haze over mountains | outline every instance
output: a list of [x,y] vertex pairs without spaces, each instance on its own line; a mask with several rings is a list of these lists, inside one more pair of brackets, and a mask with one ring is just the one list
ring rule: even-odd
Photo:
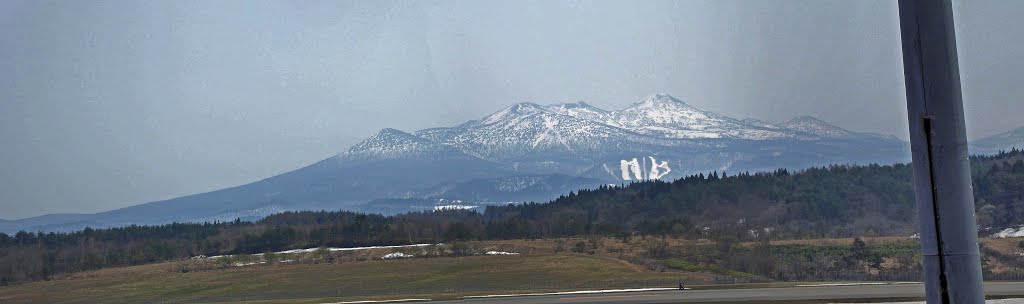
[[[365,212],[393,213],[440,208],[469,208],[489,204],[548,200],[576,189],[654,179],[674,179],[699,172],[732,172],[794,169],[833,164],[889,163],[910,161],[907,143],[892,136],[850,131],[806,115],[781,123],[747,119],[741,120],[699,109],[669,95],[655,94],[623,109],[609,111],[581,102],[545,106],[532,103],[518,103],[490,115],[452,127],[433,128],[410,132],[385,128],[342,153],[300,169],[241,186],[93,214],[58,214],[13,221],[0,221],[0,231],[61,231],[137,224],[254,219],[285,210],[347,210]],[[984,147],[997,147],[1001,142],[991,138]]]
[[1024,148],[1024,126],[1016,129],[986,137],[972,142],[970,147],[971,153],[984,154],[993,154],[1013,148]]

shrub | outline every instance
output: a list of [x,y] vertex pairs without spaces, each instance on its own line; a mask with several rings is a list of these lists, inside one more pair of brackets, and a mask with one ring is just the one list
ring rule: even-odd
[[328,248],[322,246],[313,252],[314,256],[314,261],[317,263],[331,263],[334,261],[334,257]]
[[451,253],[455,256],[464,256],[472,254],[473,248],[468,243],[460,241],[456,241],[451,243],[450,248]]
[[273,264],[279,262],[279,258],[280,258],[278,254],[273,252],[265,252],[263,256],[264,261],[268,264]]
[[596,250],[604,246],[604,241],[602,238],[598,237],[592,237],[588,239],[588,242],[592,251]]
[[708,265],[710,266],[699,265],[676,259],[670,259],[663,261],[663,262],[666,267],[674,269],[692,272],[698,272],[713,273],[735,277],[754,278],[759,277],[753,274],[715,266]]
[[431,257],[441,256],[445,254],[446,250],[441,246],[435,245],[437,244],[431,244],[433,245],[425,246],[423,249],[424,256]]
[[217,259],[218,264],[222,267],[228,267],[232,266],[235,262],[235,258],[232,256],[224,256]]
[[234,256],[234,260],[235,264],[239,264],[244,265],[248,264],[253,263],[254,258],[252,255],[246,254],[239,254]]
[[668,244],[665,240],[657,238],[648,238],[645,246],[648,256],[655,258],[659,258],[664,257],[668,255]]
[[680,260],[676,259],[669,259],[664,261],[665,266],[674,269],[693,272],[699,272],[706,271],[706,269],[695,264]]
[[632,238],[632,234],[627,232],[622,232],[617,236],[621,243],[628,244]]
[[577,253],[581,253],[586,252],[587,246],[587,244],[583,241],[578,241],[573,247],[573,252]]
[[554,248],[554,252],[557,253],[564,252],[566,249],[566,245],[564,240],[557,240]]

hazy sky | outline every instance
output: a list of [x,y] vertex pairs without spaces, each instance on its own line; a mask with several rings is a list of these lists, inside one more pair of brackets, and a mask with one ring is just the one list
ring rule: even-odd
[[[697,106],[739,118],[751,117],[778,121],[807,113],[850,129],[907,136],[896,1],[580,1],[343,2],[339,1],[5,1],[0,4],[0,219],[14,219],[47,213],[94,212],[251,182],[329,157],[381,128],[415,129],[452,125],[483,116],[515,102],[555,103],[582,100],[607,109],[617,109],[656,92],[668,93]],[[956,2],[960,54],[970,137],[980,137],[1023,126],[1024,68],[1024,0]]]

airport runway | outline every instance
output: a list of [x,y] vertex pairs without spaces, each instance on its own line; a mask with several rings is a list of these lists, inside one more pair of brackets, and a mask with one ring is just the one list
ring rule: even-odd
[[[721,302],[809,300],[824,300],[902,298],[923,297],[924,287],[918,282],[908,284],[793,287],[740,289],[689,290],[681,291],[677,290],[589,294],[516,296],[510,297],[476,298],[453,301],[435,302],[430,303],[516,303],[520,304],[575,303],[698,303]],[[986,294],[990,296],[1024,296],[1024,282],[986,282]]]

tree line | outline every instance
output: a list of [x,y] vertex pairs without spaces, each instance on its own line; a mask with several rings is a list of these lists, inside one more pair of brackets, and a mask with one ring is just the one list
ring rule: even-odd
[[[288,212],[271,215],[261,220],[202,223],[177,223],[153,226],[131,226],[102,229],[86,229],[69,233],[18,232],[13,235],[0,233],[0,284],[48,279],[56,274],[188,258],[192,256],[267,252],[323,246],[340,247],[447,242],[462,240],[524,239],[589,235],[623,236],[638,235],[669,235],[686,238],[749,240],[897,235],[908,236],[916,232],[911,168],[906,164],[872,165],[835,165],[794,171],[779,169],[771,172],[739,173],[713,172],[688,176],[671,182],[649,181],[575,191],[546,203],[530,203],[489,206],[482,212],[457,210],[418,212],[389,216],[342,211]],[[971,160],[979,222],[984,229],[1019,224],[1024,215],[1024,152],[1014,149],[991,156],[973,156]]]

